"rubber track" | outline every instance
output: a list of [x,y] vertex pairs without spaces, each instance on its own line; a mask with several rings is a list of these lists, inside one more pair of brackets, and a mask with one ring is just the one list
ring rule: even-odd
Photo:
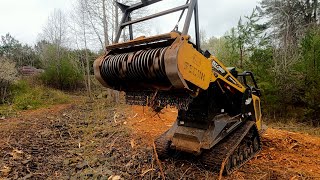
[[[250,121],[243,123],[245,124],[241,126],[229,135],[219,143],[215,146],[209,150],[206,150],[202,152],[201,158],[201,162],[206,166],[211,169],[215,171],[219,171],[223,168],[223,174],[227,175],[232,173],[232,172],[236,170],[244,164],[249,160],[253,158],[261,149],[261,142],[259,134],[256,127],[255,123],[251,121]],[[258,136],[259,145],[259,149],[251,154],[250,155],[247,159],[242,161],[241,163],[227,171],[225,170],[225,166],[227,162],[229,157],[233,155],[233,154],[244,140],[246,136],[250,135],[249,132],[253,127],[254,129],[254,135]]]
[[[204,150],[200,156],[200,160],[202,164],[206,166],[209,169],[218,172],[222,170],[224,175],[228,175],[235,171],[261,151],[261,142],[259,134],[256,127],[255,123],[251,121],[247,121],[241,126],[225,138],[219,143],[209,150]],[[258,138],[259,146],[258,150],[252,153],[249,157],[227,171],[226,172],[225,166],[230,156],[232,156],[235,151],[240,147],[241,147],[242,143],[246,143],[247,139],[254,139],[249,136],[257,136]],[[166,132],[155,140],[156,150],[158,154],[159,159],[166,159],[174,154],[174,150],[170,149],[170,141],[167,140],[166,136]],[[253,129],[253,133],[249,132]]]

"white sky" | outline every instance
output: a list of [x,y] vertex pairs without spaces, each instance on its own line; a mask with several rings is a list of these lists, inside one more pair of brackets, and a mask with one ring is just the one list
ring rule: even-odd
[[0,36],[5,34],[9,32],[12,35],[18,40],[24,43],[33,44],[37,41],[38,34],[41,33],[42,30],[47,21],[48,17],[54,10],[59,8],[63,10],[67,10],[71,8],[71,0],[0,0]]
[[[34,44],[37,40],[38,35],[42,30],[50,14],[55,9],[60,9],[66,12],[72,9],[73,0],[0,0],[0,35],[4,35],[8,32],[21,42],[30,44]],[[199,0],[200,28],[205,30],[208,37],[215,36],[221,36],[232,27],[236,26],[240,16],[252,14],[251,13],[254,7],[258,4],[258,0]],[[171,31],[176,23],[180,13],[171,16],[167,16],[156,21],[151,22],[152,29],[157,32],[166,32]],[[156,6],[151,7],[150,12],[158,12],[162,9],[168,8],[185,3],[186,0],[165,0]]]
[[[258,4],[259,0],[198,0],[199,6],[199,14],[200,28],[206,32],[207,37],[215,36],[219,37],[225,34],[229,30],[233,27],[237,25],[240,16],[249,15],[251,14],[253,10]],[[160,21],[155,20],[153,23],[157,31],[166,32],[171,31],[177,22],[181,12],[161,18],[160,17]],[[158,12],[162,10],[178,6],[184,4],[187,0],[166,0],[159,3],[159,7],[157,4],[156,8],[152,8],[153,12]],[[181,20],[179,30],[182,31],[183,27],[184,20]],[[192,23],[189,30],[191,35],[194,27]]]

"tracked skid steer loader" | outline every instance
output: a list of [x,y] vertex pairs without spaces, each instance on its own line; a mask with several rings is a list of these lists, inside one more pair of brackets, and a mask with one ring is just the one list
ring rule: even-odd
[[[198,0],[189,0],[186,4],[151,15],[135,19],[131,16],[133,12],[150,5],[157,3],[162,0],[144,0],[130,6],[118,3],[123,15],[114,43],[106,47],[106,52],[94,62],[94,73],[99,82],[106,87],[126,93],[126,102],[132,105],[151,106],[156,112],[167,106],[175,106],[178,110],[178,116],[173,126],[155,141],[157,152],[160,158],[169,158],[173,152],[180,151],[195,155],[205,166],[225,174],[230,174],[257,154],[261,149],[260,133],[262,128],[260,101],[261,94],[252,72],[246,71],[239,74],[235,68],[228,68],[213,55],[206,51],[201,50],[199,29]],[[150,37],[139,37],[134,39],[133,23],[134,24],[179,11],[182,13],[186,12],[182,33],[176,29],[168,33]],[[125,28],[129,29],[130,40],[119,43],[120,37]],[[192,42],[188,32],[194,16],[195,42]]]

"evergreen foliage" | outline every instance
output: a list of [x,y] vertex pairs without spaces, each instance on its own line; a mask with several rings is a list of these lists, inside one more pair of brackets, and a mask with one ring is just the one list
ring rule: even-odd
[[[297,0],[292,1],[287,0],[281,1],[262,0],[261,7],[253,11],[251,15],[240,19],[237,26],[233,28],[224,36],[219,38],[211,37],[205,42],[203,47],[208,49],[223,62],[229,66],[236,66],[240,72],[243,70],[249,70],[253,72],[263,93],[262,99],[264,115],[278,119],[282,117],[287,118],[295,118],[313,125],[319,125],[320,121],[320,27],[318,21],[318,0],[312,0],[303,1]],[[262,16],[264,23],[261,23]]]

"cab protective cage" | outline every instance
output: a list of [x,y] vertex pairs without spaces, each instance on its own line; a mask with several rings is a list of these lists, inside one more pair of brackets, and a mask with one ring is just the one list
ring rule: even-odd
[[157,13],[143,17],[133,20],[132,19],[131,13],[136,10],[140,9],[158,2],[163,1],[161,0],[141,0],[141,2],[128,6],[124,4],[120,3],[116,1],[116,2],[118,6],[121,10],[123,14],[121,21],[118,27],[116,37],[114,41],[114,43],[118,43],[123,29],[128,26],[129,26],[129,32],[130,40],[133,40],[133,30],[132,25],[138,23],[152,19],[169,14],[180,11],[182,11],[178,22],[179,22],[183,15],[185,10],[187,9],[187,13],[182,33],[182,35],[188,35],[188,33],[191,21],[194,12],[195,32],[196,40],[195,44],[198,51],[200,50],[200,40],[199,27],[198,4],[198,0],[187,0],[186,4],[170,9]]

